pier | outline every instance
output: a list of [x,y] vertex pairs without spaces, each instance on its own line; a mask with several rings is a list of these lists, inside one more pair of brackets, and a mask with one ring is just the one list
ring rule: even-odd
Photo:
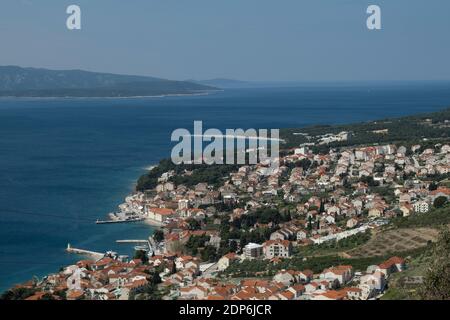
[[124,240],[116,240],[116,243],[146,243],[147,245],[148,241],[146,240],[140,240],[130,239],[126,239]]
[[97,259],[101,259],[104,255],[105,254],[93,251],[92,251],[76,248],[71,247],[70,243],[68,243],[66,250],[66,252],[71,253],[77,254],[84,255],[92,256]]
[[150,236],[147,240],[134,239],[130,239],[116,240],[116,243],[120,243],[124,244],[128,243],[135,244],[141,244],[147,245],[149,250],[148,251],[149,256],[153,255],[158,253],[157,246],[156,242],[154,241],[153,237]]

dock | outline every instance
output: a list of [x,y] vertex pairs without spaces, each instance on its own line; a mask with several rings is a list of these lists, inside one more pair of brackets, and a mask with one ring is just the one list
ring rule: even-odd
[[151,236],[147,239],[149,240],[134,239],[130,239],[116,240],[116,243],[120,243],[124,244],[128,243],[141,245],[143,244],[147,246],[148,246],[148,252],[150,256],[157,253],[157,245],[152,237]]
[[71,247],[70,243],[67,245],[66,252],[71,253],[91,256],[97,259],[101,259],[106,254],[93,251],[91,251],[83,249],[75,248]]
[[146,240],[138,240],[130,239],[126,239],[124,240],[116,240],[116,243],[143,243],[147,244],[149,242]]

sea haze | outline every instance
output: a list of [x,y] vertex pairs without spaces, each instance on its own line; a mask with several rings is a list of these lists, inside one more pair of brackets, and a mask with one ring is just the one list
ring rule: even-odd
[[131,255],[133,247],[126,245],[117,245],[114,240],[128,238],[144,238],[151,234],[152,228],[143,223],[108,225],[95,225],[95,221],[114,209],[133,188],[133,184],[146,167],[169,155],[171,150],[170,133],[177,128],[193,129],[193,120],[203,120],[203,128],[266,128],[299,127],[314,124],[348,123],[434,111],[450,106],[450,85],[435,83],[416,83],[410,84],[369,85],[326,87],[243,89],[231,89],[205,96],[153,98],[95,99],[56,99],[0,98],[0,290],[29,279],[34,275],[43,276],[77,260],[79,256],[65,254],[64,249],[69,241],[73,246],[100,251],[112,250]]

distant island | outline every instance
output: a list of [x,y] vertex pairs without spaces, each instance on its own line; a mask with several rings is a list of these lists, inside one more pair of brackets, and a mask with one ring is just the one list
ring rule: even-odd
[[149,96],[171,95],[186,94],[203,94],[218,90],[216,87],[185,81],[177,81],[145,76],[122,75],[106,73],[92,72],[80,70],[54,70],[35,68],[24,68],[16,66],[0,66],[0,97],[126,97]]

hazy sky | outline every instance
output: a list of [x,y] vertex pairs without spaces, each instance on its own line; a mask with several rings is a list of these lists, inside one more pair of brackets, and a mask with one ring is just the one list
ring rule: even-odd
[[[429,80],[450,79],[450,0],[204,0],[0,0],[0,65],[14,65],[66,69],[77,68],[96,71],[149,75],[174,79],[205,79],[221,77],[249,80],[303,80],[307,81],[336,80]],[[80,5],[82,12],[82,31],[69,31],[66,27],[66,7],[71,4]],[[369,31],[366,26],[366,10],[369,4],[378,4],[382,10],[382,31]]]

